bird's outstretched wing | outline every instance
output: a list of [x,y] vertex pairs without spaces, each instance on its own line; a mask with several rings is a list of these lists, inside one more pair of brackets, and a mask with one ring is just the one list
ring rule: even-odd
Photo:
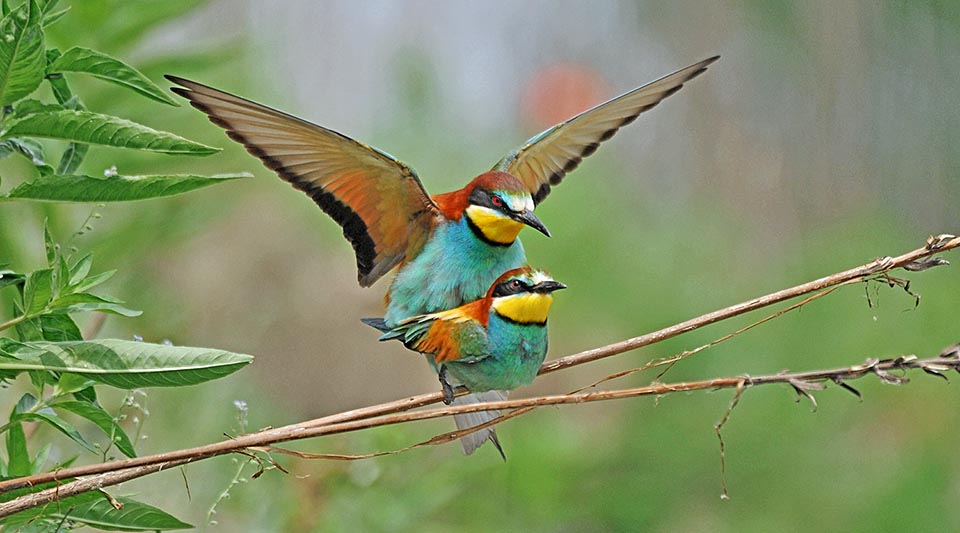
[[574,170],[584,158],[594,153],[602,142],[608,140],[622,127],[632,122],[642,113],[682,88],[684,83],[704,72],[720,56],[714,56],[668,75],[592,108],[529,139],[523,146],[509,154],[495,165],[494,169],[515,175],[528,186],[535,203],[539,204],[550,192],[551,186],[559,184],[566,174]]
[[489,355],[488,339],[485,327],[477,317],[482,309],[482,301],[479,300],[454,309],[409,318],[379,337],[381,341],[394,339],[399,340],[409,349],[432,355],[438,364],[449,361],[468,362],[478,362]]
[[234,95],[186,79],[167,75],[167,79],[181,86],[172,88],[174,92],[188,99],[193,106],[207,114],[212,122],[225,129],[229,137],[238,142],[286,181],[307,194],[342,227],[356,254],[359,283],[368,287],[404,259],[405,255],[418,249],[430,234],[439,214],[437,206],[431,201],[414,171],[390,155],[334,131]]

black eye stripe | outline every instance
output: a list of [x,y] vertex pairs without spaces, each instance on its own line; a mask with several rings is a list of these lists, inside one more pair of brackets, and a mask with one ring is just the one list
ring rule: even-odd
[[502,282],[495,287],[493,294],[494,297],[507,296],[523,292],[531,286],[524,281],[516,279],[513,279]]
[[[471,194],[468,200],[470,204],[489,208],[498,211],[509,213],[513,212],[510,208],[506,200],[497,196],[494,192],[476,188]],[[500,204],[499,206],[495,204],[494,198],[499,198]]]

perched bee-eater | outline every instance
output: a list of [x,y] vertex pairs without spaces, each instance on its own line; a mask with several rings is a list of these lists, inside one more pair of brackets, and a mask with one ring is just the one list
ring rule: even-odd
[[482,297],[492,282],[503,272],[526,264],[524,249],[516,236],[526,224],[549,236],[548,230],[532,211],[562,179],[623,126],[680,89],[684,83],[705,71],[717,56],[695,64],[611,100],[540,133],[459,190],[429,197],[414,171],[391,155],[334,131],[262,105],[189,80],[167,75],[169,80],[180,85],[171,90],[184,97],[279,176],[307,194],[342,227],[356,254],[359,284],[369,286],[399,264],[398,271],[387,293],[386,325],[393,327],[410,316],[450,309]]
[[[532,382],[545,358],[548,345],[546,321],[553,299],[552,292],[566,287],[545,273],[527,266],[506,272],[497,279],[482,298],[452,309],[407,318],[391,328],[375,318],[364,321],[385,332],[379,340],[398,339],[409,349],[423,353],[439,374],[447,403],[464,404],[504,399],[507,391]],[[489,438],[503,455],[493,427],[465,436],[462,441],[464,451],[469,454]],[[463,429],[478,425],[499,416],[495,410],[455,415],[458,428]],[[453,399],[453,384],[461,384],[474,394]]]

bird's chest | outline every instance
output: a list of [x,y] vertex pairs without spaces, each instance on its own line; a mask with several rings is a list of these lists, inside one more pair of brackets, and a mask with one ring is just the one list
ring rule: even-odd
[[400,269],[391,286],[389,293],[389,302],[385,318],[388,325],[395,324],[405,318],[420,314],[450,309],[483,297],[490,286],[503,272],[523,265],[526,261],[524,250],[519,240],[508,246],[492,246],[478,239],[467,226],[464,220],[441,224],[419,254]]
[[491,319],[488,332],[488,357],[474,363],[447,363],[448,369],[458,381],[474,392],[480,392],[488,390],[508,390],[528,384],[533,381],[547,353],[547,333],[545,325],[522,325]]

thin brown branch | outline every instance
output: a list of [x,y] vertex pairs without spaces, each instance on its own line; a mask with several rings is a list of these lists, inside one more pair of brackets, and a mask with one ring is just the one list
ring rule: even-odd
[[739,335],[747,331],[802,307],[816,300],[828,295],[842,286],[854,282],[848,281],[815,294],[739,329],[693,349],[684,351],[673,356],[654,359],[638,367],[616,372],[572,392],[579,392],[596,387],[604,383],[630,375],[666,365],[668,367],[657,375],[654,381],[658,381],[679,361],[702,351],[710,348]]
[[[914,271],[920,271],[950,263],[933,255],[960,247],[960,237],[948,233],[928,237],[925,246],[892,258],[887,256],[854,268],[764,296],[756,298],[641,336],[545,362],[538,373],[545,374],[626,352],[669,339],[687,332],[796,297],[817,291],[821,292],[759,321],[755,325],[759,325],[826,295],[842,285],[864,281],[898,268]],[[440,402],[443,398],[441,393],[430,393],[364,408],[335,414],[308,422],[309,426],[316,426],[362,419],[416,408]],[[641,370],[672,363],[686,356],[680,354],[677,359],[669,358],[641,366]],[[0,494],[5,489],[0,483]],[[727,339],[722,338],[713,344]]]
[[28,509],[56,503],[59,504],[60,499],[118,484],[190,462],[188,459],[175,462],[161,463],[107,472],[60,484],[52,488],[24,495],[2,504],[3,508],[0,512],[0,517],[7,516]]
[[722,488],[721,498],[725,500],[729,499],[729,495],[726,484],[726,468],[725,443],[722,434],[722,430],[730,418],[733,411],[739,403],[746,384],[746,378],[737,385],[735,393],[723,417],[714,427],[719,443],[721,470],[721,490]]
[[[420,420],[425,420],[485,410],[530,409],[549,405],[576,404],[711,389],[731,388],[744,389],[764,384],[787,383],[797,390],[820,390],[815,385],[830,382],[844,382],[874,375],[884,382],[892,384],[904,384],[909,381],[906,377],[895,375],[891,371],[921,370],[938,375],[950,370],[960,372],[960,349],[954,346],[942,353],[940,357],[921,360],[912,355],[883,360],[871,359],[862,364],[832,369],[793,373],[784,372],[758,377],[740,376],[667,384],[654,384],[634,388],[574,394],[554,395],[439,408],[394,414],[378,418],[359,420],[308,428],[301,425],[292,426],[280,433],[276,430],[268,430],[212,445],[160,455],[169,457],[186,454],[183,458],[131,468],[118,465],[124,461],[113,462],[119,466],[110,471],[23,496],[8,502],[0,503],[0,517],[87,491],[99,489],[206,457],[231,453],[250,454],[249,449],[264,448],[270,451],[282,451],[269,445],[275,443],[310,438]],[[389,452],[358,456],[315,454],[294,453],[309,458],[346,459],[375,457]],[[733,402],[739,401],[739,393]]]
[[665,340],[707,325],[793,298],[852,281],[863,280],[872,275],[898,268],[925,269],[935,265],[930,263],[929,258],[935,254],[960,247],[960,237],[948,233],[929,237],[925,246],[895,257],[882,257],[863,265],[768,295],[756,298],[638,337],[546,362],[539,371],[541,375],[565,368],[608,357]]
[[[639,388],[548,396],[408,412],[443,400],[441,392],[426,394],[336,414],[305,422],[267,430],[208,445],[159,454],[71,468],[0,482],[0,493],[39,484],[86,476],[95,476],[65,483],[54,490],[43,491],[0,504],[0,516],[52,501],[57,498],[115,484],[171,467],[219,455],[239,452],[250,448],[267,447],[277,443],[474,411],[528,408],[565,403],[578,403],[715,388],[731,387],[744,382],[743,376],[673,384],[656,384]],[[853,269],[745,302],[642,336],[550,361],[542,365],[541,374],[560,370],[652,344],[707,325],[795,297],[884,273],[899,267],[921,270],[946,263],[931,256],[960,246],[960,236],[942,235],[928,238],[927,246],[893,258],[885,257]],[[782,374],[760,378],[747,378],[746,386],[777,382],[790,382],[798,392],[802,389],[795,384],[831,380],[839,384],[872,372],[892,383],[895,376],[884,374],[887,362],[879,362],[860,371],[856,367],[794,375]],[[930,373],[938,373],[940,368],[957,368],[957,358],[948,358],[944,363],[927,361],[927,367],[915,362],[892,360],[898,364],[888,368],[921,368]],[[454,432],[434,439],[452,440],[463,433]],[[515,411],[504,416],[501,420],[522,414]]]

